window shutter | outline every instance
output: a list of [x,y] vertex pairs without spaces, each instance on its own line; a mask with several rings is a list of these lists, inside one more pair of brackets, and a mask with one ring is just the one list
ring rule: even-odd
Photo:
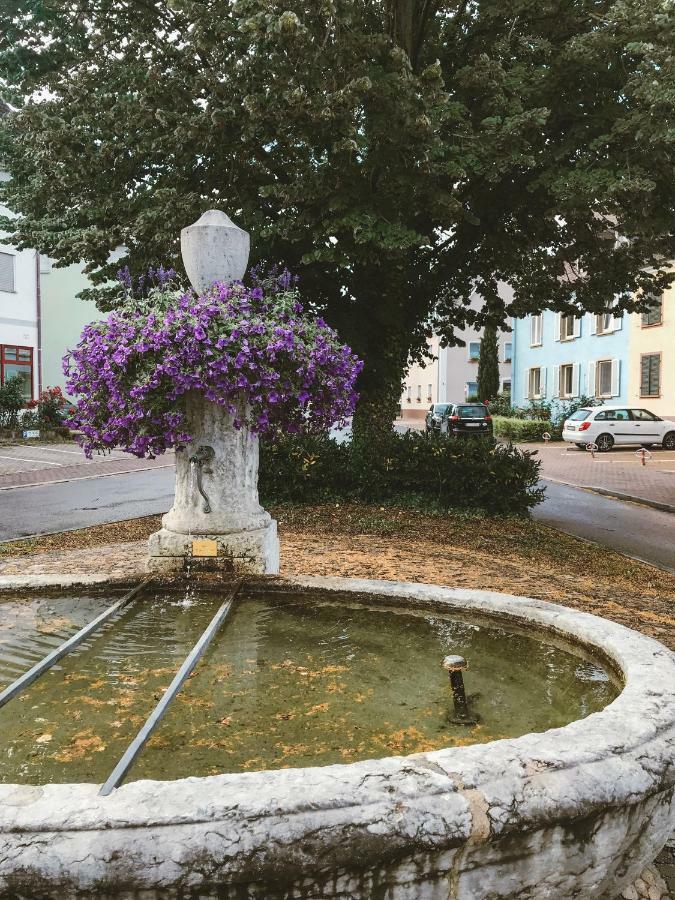
[[581,317],[574,317],[574,337],[577,338],[581,336]]
[[597,335],[597,318],[595,313],[589,313],[590,319],[590,335]]
[[554,330],[554,341],[561,341],[561,313],[555,313]]
[[649,396],[649,385],[650,363],[650,357],[645,355],[641,359],[641,377],[640,392],[642,396]]
[[614,316],[613,321],[613,331],[618,331],[622,329],[623,319],[623,310],[618,315]]
[[572,395],[576,398],[580,396],[580,363],[573,363],[572,382]]
[[10,292],[14,292],[15,288],[15,255],[10,253],[0,252],[0,291]]
[[592,397],[597,397],[596,380],[596,363],[592,361],[588,363],[587,388],[587,394]]
[[[553,366],[553,376],[552,393],[552,397],[557,398],[560,394],[560,366]],[[545,392],[543,389],[542,393],[545,397]]]
[[524,390],[523,395],[526,400],[530,398],[530,369],[528,368],[524,370]]
[[540,370],[541,374],[540,391],[542,399],[546,397],[546,379],[547,367],[543,365]]
[[613,397],[618,396],[620,392],[620,359],[613,359],[611,362],[611,392]]

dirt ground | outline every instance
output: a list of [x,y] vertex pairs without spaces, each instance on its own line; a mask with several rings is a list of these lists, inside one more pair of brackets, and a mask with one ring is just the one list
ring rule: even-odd
[[[470,588],[483,588],[548,600],[609,618],[657,638],[675,650],[675,576],[529,520],[491,518],[460,514],[436,516],[405,510],[340,504],[335,506],[280,508],[273,511],[279,524],[282,552],[282,575],[309,574],[378,578],[433,583]],[[159,517],[149,517],[37,539],[0,545],[0,575],[48,572],[101,572],[131,576],[143,570],[147,536],[159,527]]]

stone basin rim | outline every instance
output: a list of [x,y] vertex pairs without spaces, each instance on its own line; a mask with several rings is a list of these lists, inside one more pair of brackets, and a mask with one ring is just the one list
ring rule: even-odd
[[[364,864],[396,854],[442,851],[469,842],[493,841],[507,834],[551,827],[558,820],[578,820],[671,793],[675,784],[675,655],[660,643],[614,622],[548,602],[481,590],[456,589],[427,584],[310,576],[279,580],[284,589],[298,588],[433,604],[446,612],[461,611],[551,631],[611,661],[624,680],[624,688],[614,701],[597,713],[549,731],[463,747],[321,767],[257,771],[176,780],[128,782],[106,799],[98,797],[96,784],[0,785],[0,842],[47,833],[59,847],[61,876],[81,889],[87,877],[69,847],[77,832],[97,833],[107,849],[142,828],[162,842],[179,846],[187,834],[237,833],[247,825],[246,853],[232,851],[217,863],[220,876],[235,880],[257,879],[276,872],[292,849],[311,834],[312,852],[300,865],[306,873],[322,868],[353,864],[353,839],[335,846],[334,835],[346,825],[368,845],[358,851]],[[149,874],[156,845],[137,845],[132,871],[127,857],[125,878],[140,886],[164,882],[159,871]],[[104,583],[105,576],[41,580],[30,577],[0,580],[0,589],[24,590],[30,587]],[[422,813],[427,826],[420,834],[419,818]],[[4,873],[0,864],[0,895]]]

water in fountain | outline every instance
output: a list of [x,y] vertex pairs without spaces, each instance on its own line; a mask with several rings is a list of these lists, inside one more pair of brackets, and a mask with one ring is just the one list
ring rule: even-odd
[[[349,762],[372,757],[405,754],[514,736],[559,726],[603,708],[619,691],[605,670],[576,653],[535,636],[428,611],[340,603],[324,597],[272,595],[243,597],[136,762],[129,778],[169,778],[258,769]],[[158,592],[139,600],[0,711],[0,780],[8,782],[103,781],[168,685],[181,662],[222,601],[222,593],[201,590],[187,609],[175,594]],[[467,657],[466,690],[479,722],[474,728],[452,724],[452,693],[441,662],[449,652]],[[0,685],[16,675],[16,661],[0,647]],[[77,609],[77,599],[51,600],[55,613],[64,620]],[[31,645],[26,632],[22,644]]]

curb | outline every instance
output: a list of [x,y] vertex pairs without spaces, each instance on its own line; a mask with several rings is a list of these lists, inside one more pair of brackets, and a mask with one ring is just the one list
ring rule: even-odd
[[548,481],[578,489],[596,493],[608,497],[645,506],[669,513],[675,513],[675,505],[665,503],[634,495],[590,485],[584,485],[570,482],[548,476],[540,475],[541,481]]

